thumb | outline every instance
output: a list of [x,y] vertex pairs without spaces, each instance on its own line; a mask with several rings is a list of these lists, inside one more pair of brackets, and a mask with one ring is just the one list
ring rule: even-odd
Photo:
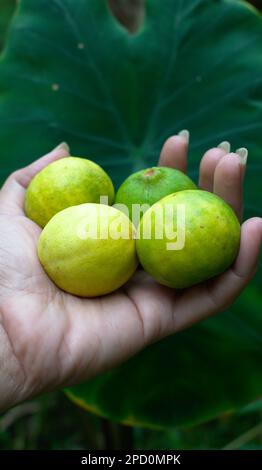
[[26,189],[33,177],[40,171],[50,163],[59,159],[69,156],[69,146],[63,142],[49,153],[25,167],[16,171],[10,175],[4,184],[0,192],[0,213],[3,213],[15,215],[19,215],[23,214],[24,197]]

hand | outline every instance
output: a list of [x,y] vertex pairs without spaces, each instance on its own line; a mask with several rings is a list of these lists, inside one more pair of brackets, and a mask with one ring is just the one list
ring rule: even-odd
[[[262,218],[252,218],[242,225],[241,245],[237,259],[232,267],[222,275],[203,284],[178,292],[158,284],[141,270],[120,290],[104,297],[92,299],[82,299],[68,294],[58,289],[46,275],[37,259],[36,246],[41,229],[24,215],[23,208],[25,190],[33,176],[50,162],[68,155],[66,148],[61,146],[28,167],[11,174],[0,192],[0,410],[45,391],[73,384],[96,375],[124,361],[149,344],[189,326],[223,310],[234,301],[253,276],[257,264],[262,235]],[[234,208],[240,219],[242,210],[242,182],[245,170],[237,154],[227,154],[222,148],[214,148],[205,153],[200,165],[200,187],[214,192],[226,200]],[[172,136],[164,145],[160,158],[160,164],[175,167],[186,172],[187,142],[184,136]]]

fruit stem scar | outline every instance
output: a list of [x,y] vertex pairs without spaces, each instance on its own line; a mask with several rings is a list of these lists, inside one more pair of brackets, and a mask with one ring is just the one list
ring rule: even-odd
[[149,177],[153,175],[154,175],[155,171],[153,168],[151,168],[149,169],[144,172],[144,176]]

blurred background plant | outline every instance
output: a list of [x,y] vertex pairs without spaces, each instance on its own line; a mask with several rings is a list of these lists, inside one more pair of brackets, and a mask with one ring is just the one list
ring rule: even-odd
[[[249,145],[253,161],[247,176],[248,201],[245,215],[262,214],[259,203],[260,185],[259,181],[261,138],[261,78],[262,74],[261,51],[262,25],[261,18],[246,9],[243,2],[236,0],[188,0],[182,3],[175,0],[164,0],[159,8],[158,0],[148,0],[146,4],[141,0],[107,0],[111,12],[130,34],[126,33],[112,23],[100,4],[90,0],[88,7],[80,0],[76,9],[73,0],[36,0],[0,0],[0,49],[8,41],[0,65],[1,181],[12,169],[33,158],[28,154],[28,141],[31,147],[30,154],[39,155],[60,140],[68,140],[78,154],[85,154],[84,149],[96,156],[118,185],[122,176],[156,160],[162,142],[170,133],[178,131],[176,120],[193,131],[191,175],[196,176],[196,160],[208,144],[217,144],[216,139],[229,138],[236,146]],[[184,449],[262,449],[262,402],[255,399],[261,391],[261,311],[260,270],[255,281],[226,316],[177,336],[151,348],[114,372],[69,391],[71,398],[109,418],[100,418],[75,406],[59,391],[18,406],[0,417],[0,449],[82,449],[87,448]],[[78,39],[80,32],[75,29],[76,19],[90,13],[87,41],[96,36],[87,53],[96,53],[98,65],[88,64],[88,75],[79,56],[70,59],[74,44],[69,34],[63,36],[63,20],[67,22]],[[106,82],[108,103],[102,103],[99,90],[91,75],[99,70]],[[63,73],[66,81],[64,89],[66,104],[53,96],[45,87],[52,75],[59,81],[50,82],[52,92],[59,91]],[[164,84],[161,106],[154,104],[165,67],[173,80]],[[155,126],[151,127],[150,142],[144,145],[144,122],[153,113]],[[125,126],[119,122],[120,135],[106,118],[107,107],[118,121],[120,116]],[[171,32],[169,18],[173,12],[177,35],[175,44],[170,44]],[[208,17],[220,20],[211,24],[208,40],[201,36],[201,28],[210,27]],[[79,119],[71,112],[79,97],[85,104],[77,107]],[[85,50],[86,42],[78,41],[78,55]],[[143,421],[146,427],[159,426],[167,430],[142,429]],[[131,420],[133,428],[116,423]],[[185,84],[188,76],[192,78],[190,90]],[[115,83],[113,71],[118,71],[119,83]],[[55,33],[63,37],[64,44],[59,44]],[[262,9],[261,0],[254,1],[253,5]],[[11,19],[16,11],[16,15],[7,35]],[[120,61],[119,68],[114,61],[114,54]],[[58,49],[50,50],[50,44],[57,44]],[[133,144],[127,140],[125,125]],[[110,39],[108,45],[103,41],[107,34]],[[58,14],[61,20],[60,31],[57,23]],[[149,94],[145,97],[139,94],[148,90]],[[184,55],[188,44],[191,53]],[[209,79],[202,84],[205,72]],[[151,141],[157,141],[157,146],[151,146]],[[140,98],[145,109],[139,107]],[[131,52],[126,62],[127,51]],[[142,35],[135,35],[141,29]],[[177,100],[170,102],[170,96]],[[81,120],[87,128],[81,127]]]
[[0,449],[107,449],[126,449],[130,448],[139,449],[201,449],[262,450],[262,401],[258,401],[242,409],[236,413],[229,413],[223,414],[218,418],[196,426],[160,431],[138,428],[131,428],[113,423],[89,413],[77,407],[72,403],[60,392],[56,392],[18,406],[2,415],[0,422]]

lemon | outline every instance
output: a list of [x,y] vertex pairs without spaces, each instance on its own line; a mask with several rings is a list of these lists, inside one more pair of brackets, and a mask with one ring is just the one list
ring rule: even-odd
[[83,297],[91,297],[100,296],[114,291],[124,284],[132,275],[136,269],[138,262],[136,254],[134,234],[134,228],[131,222],[124,214],[113,207],[99,204],[89,203],[70,207],[58,213],[50,220],[41,233],[38,244],[38,255],[41,263],[46,272],[55,284],[63,290],[72,294]]
[[173,288],[185,288],[201,282],[222,273],[232,264],[238,252],[240,239],[240,225],[236,216],[230,206],[217,196],[209,192],[198,190],[186,190],[165,197],[149,209],[142,218],[138,230],[137,249],[138,257],[144,269],[160,283]]
[[148,207],[169,194],[179,191],[189,189],[197,189],[197,188],[193,181],[186,175],[180,171],[172,168],[164,167],[153,167],[139,171],[129,176],[122,184],[119,188],[116,194],[115,204],[122,204],[126,206],[129,211],[125,213],[128,215],[135,225],[138,225],[141,215],[146,211],[146,207],[142,208],[140,212],[135,212],[137,208],[132,205],[148,205]]
[[25,212],[28,217],[42,227],[58,212],[68,207],[84,203],[98,203],[100,200],[100,196],[107,196],[109,205],[113,204],[114,198],[114,188],[111,180],[104,170],[97,164],[87,159],[76,157],[66,157],[50,164],[37,174],[30,183],[26,193],[25,202]]

